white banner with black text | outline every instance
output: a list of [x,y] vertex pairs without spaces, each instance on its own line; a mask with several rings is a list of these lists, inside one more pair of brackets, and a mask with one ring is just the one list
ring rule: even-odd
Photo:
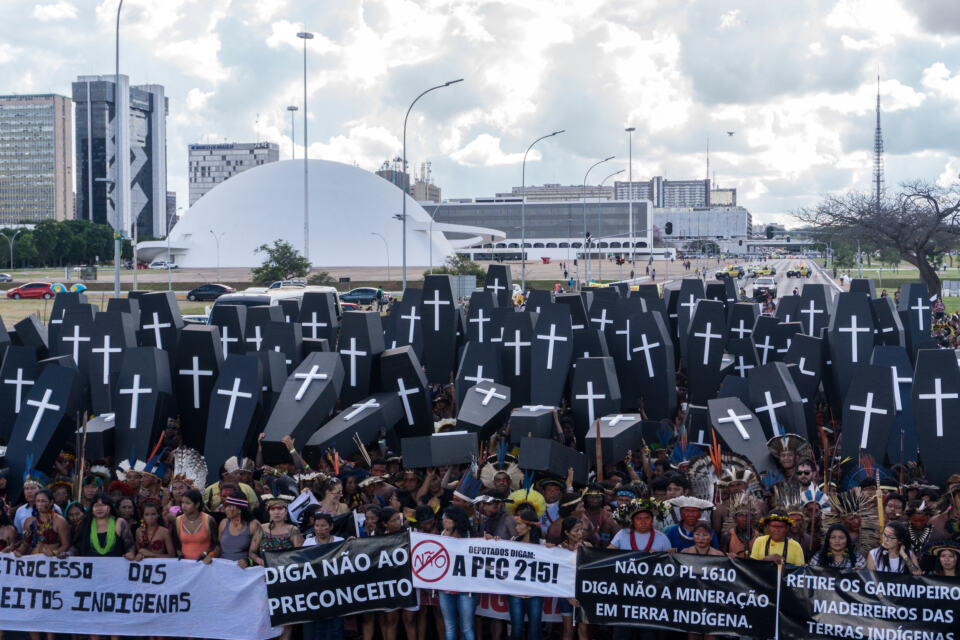
[[247,640],[262,640],[277,636],[281,630],[270,628],[263,567],[241,569],[236,562],[215,559],[210,565],[184,560],[146,560],[134,563],[121,558],[70,558],[62,560],[43,556],[16,557],[0,553],[0,629],[75,634],[190,637]]
[[575,593],[576,554],[565,549],[525,543],[468,538],[464,539],[411,532],[411,564],[414,586],[419,588],[478,593],[573,598]]

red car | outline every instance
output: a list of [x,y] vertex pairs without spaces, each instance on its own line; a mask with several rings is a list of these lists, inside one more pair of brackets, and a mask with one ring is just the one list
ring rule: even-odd
[[49,283],[34,282],[36,283],[28,283],[12,289],[7,292],[7,298],[19,299],[24,298],[36,298],[51,299],[56,295]]

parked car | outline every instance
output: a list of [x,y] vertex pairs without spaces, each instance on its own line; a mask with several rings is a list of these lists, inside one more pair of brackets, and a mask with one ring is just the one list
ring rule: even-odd
[[358,311],[359,307],[356,303],[348,302],[341,302],[341,307],[342,311]]
[[[377,289],[370,287],[360,287],[340,295],[340,299],[345,302],[351,302],[360,305],[370,305],[376,302]],[[389,300],[389,295],[384,291],[383,298],[383,303],[386,304]]]
[[724,269],[718,270],[715,275],[719,280],[727,277],[742,278],[744,274],[744,270],[742,266],[736,265],[727,265]]
[[25,299],[38,298],[49,299],[53,298],[56,294],[50,283],[33,282],[25,284],[9,290],[6,294],[8,298],[19,299],[23,298]]
[[786,277],[808,277],[810,274],[810,269],[806,264],[800,263],[791,268],[786,271]]
[[773,276],[776,275],[776,270],[772,266],[768,265],[761,265],[752,271],[752,275],[755,277]]
[[297,287],[302,288],[306,287],[306,283],[302,280],[283,280],[281,281],[276,281],[271,284],[269,289],[274,289],[288,287]]
[[13,277],[9,274],[4,273],[0,273],[0,283],[12,282],[13,281]]
[[755,300],[765,299],[769,292],[771,299],[777,299],[777,288],[775,279],[771,277],[762,277],[757,278],[753,286],[753,295]]
[[186,296],[189,301],[210,301],[215,300],[222,295],[235,292],[235,289],[225,285],[214,283],[208,283],[189,291]]
[[164,260],[155,260],[149,264],[149,269],[156,269],[160,270],[169,269],[178,269],[178,264],[171,262],[169,263]]

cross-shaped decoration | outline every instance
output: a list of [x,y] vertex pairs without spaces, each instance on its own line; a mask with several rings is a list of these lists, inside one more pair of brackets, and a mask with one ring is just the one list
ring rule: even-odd
[[738,327],[734,328],[731,328],[731,332],[738,334],[738,339],[743,339],[744,335],[753,333],[753,328],[746,328],[744,323],[744,319],[740,317]]
[[356,360],[357,356],[366,356],[368,352],[358,350],[356,346],[357,338],[352,336],[350,339],[350,349],[340,349],[340,354],[349,356],[350,362],[350,387],[357,387],[356,364]]
[[236,343],[240,340],[238,338],[229,336],[229,326],[225,324],[219,327],[221,334],[220,340],[222,346],[222,350],[225,355],[229,353],[229,343]]
[[102,354],[103,359],[102,378],[102,384],[109,385],[109,377],[111,370],[110,364],[111,362],[111,354],[116,353],[121,353],[122,349],[118,347],[111,347],[111,336],[105,333],[102,347],[93,347],[92,353]]
[[799,313],[808,315],[808,328],[807,335],[813,336],[815,335],[814,330],[815,318],[816,314],[826,313],[824,309],[817,309],[814,300],[810,300],[808,308],[800,309]]
[[601,308],[601,314],[599,318],[591,318],[591,322],[596,322],[600,324],[600,330],[605,331],[606,324],[613,324],[613,320],[607,319],[607,308]]
[[521,349],[524,347],[528,347],[532,344],[529,342],[524,342],[520,340],[521,331],[519,329],[515,329],[515,336],[513,342],[505,342],[503,343],[505,347],[513,347],[515,363],[515,375],[518,376],[521,374]]
[[409,322],[408,330],[408,343],[412,345],[414,341],[416,321],[423,319],[416,312],[416,306],[412,305],[409,312],[409,315],[401,315],[400,318]]
[[224,389],[218,389],[216,394],[230,397],[229,403],[225,419],[224,429],[229,430],[232,425],[236,402],[238,398],[244,398],[248,399],[252,397],[251,393],[238,391],[241,382],[241,378],[234,378],[232,389],[228,390]]
[[786,406],[788,404],[784,401],[774,403],[770,391],[764,391],[765,400],[767,404],[756,408],[757,413],[764,411],[768,413],[769,418],[773,432],[775,436],[783,435],[783,431],[779,424],[775,411],[775,409]]
[[155,346],[158,348],[163,349],[161,329],[171,327],[171,323],[159,323],[159,312],[153,312],[153,324],[147,325],[143,325],[143,330],[153,330],[155,337]]
[[626,361],[632,361],[631,335],[630,328],[630,319],[629,317],[625,319],[625,328],[620,330],[615,331],[615,335],[625,335],[625,351]]
[[862,432],[860,443],[860,449],[866,449],[869,436],[871,418],[873,414],[881,415],[885,415],[889,412],[884,409],[873,408],[874,392],[867,392],[866,405],[850,405],[850,410],[864,413]]
[[896,366],[891,366],[890,368],[892,373],[893,381],[893,388],[895,404],[895,408],[898,412],[903,410],[900,389],[900,383],[912,383],[913,379],[912,377],[899,377]]
[[505,400],[507,399],[506,395],[501,394],[497,393],[496,388],[492,387],[488,389],[481,389],[478,385],[474,390],[479,393],[484,394],[485,396],[481,403],[483,406],[487,406],[492,398],[495,397],[499,399]]
[[916,306],[910,307],[911,310],[917,311],[918,326],[920,331],[924,331],[924,320],[925,316],[924,312],[930,309],[930,305],[924,305],[924,301],[922,297],[918,297],[916,301]]
[[491,378],[487,378],[483,377],[483,365],[478,363],[477,367],[477,371],[475,376],[464,376],[464,380],[474,382],[474,384],[480,384],[486,381],[491,383],[496,382]]
[[304,327],[309,327],[311,330],[311,339],[317,339],[319,334],[318,329],[320,328],[330,326],[325,322],[319,322],[317,318],[317,312],[312,310],[310,322],[303,322],[300,324]]
[[310,371],[303,373],[295,373],[294,378],[303,380],[302,384],[295,395],[295,401],[301,401],[313,380],[324,380],[328,378],[327,374],[323,373],[319,373],[319,365],[312,365]]
[[183,369],[179,370],[179,374],[189,376],[193,378],[193,401],[194,409],[200,409],[200,391],[199,380],[201,376],[213,376],[213,370],[199,370],[199,356],[192,356],[192,369]]
[[810,376],[814,376],[816,375],[815,371],[808,370],[804,369],[806,359],[804,356],[800,356],[798,364],[798,371],[803,375]]
[[494,278],[494,284],[490,285],[486,285],[486,289],[493,289],[493,295],[494,299],[497,299],[499,290],[506,290],[506,286],[499,285],[499,278]]
[[595,419],[594,400],[603,399],[607,398],[605,394],[594,394],[593,385],[593,381],[587,381],[586,384],[587,390],[587,394],[577,394],[574,399],[581,400],[587,400],[588,404],[589,425],[593,425]]
[[434,296],[433,300],[427,300],[423,301],[423,304],[428,305],[432,305],[434,309],[434,332],[440,332],[440,305],[451,305],[450,301],[440,299],[440,293],[438,289],[434,289]]
[[253,325],[254,332],[254,336],[245,340],[248,343],[255,343],[255,349],[253,350],[260,351],[261,349],[261,345],[263,340],[262,335],[261,325]]
[[755,365],[750,364],[746,364],[743,355],[738,355],[738,364],[733,368],[738,371],[739,377],[744,378],[748,377],[746,371],[749,369],[755,368]]
[[749,440],[750,436],[743,424],[743,420],[749,420],[753,418],[751,414],[739,415],[732,409],[728,407],[727,411],[728,417],[721,418],[717,419],[718,423],[733,423],[744,440]]
[[607,416],[600,418],[601,422],[605,421],[610,423],[609,426],[614,427],[622,421],[630,421],[634,419],[629,416],[625,416],[621,414],[618,414],[614,416]]
[[86,337],[80,336],[80,326],[74,323],[73,328],[73,336],[62,336],[61,339],[65,342],[72,342],[72,354],[75,364],[79,365],[79,342],[91,342],[91,337]]
[[775,349],[774,345],[770,344],[770,335],[768,334],[764,336],[764,343],[756,345],[756,349],[761,349],[763,352],[760,362],[763,365],[767,364],[768,351]]
[[954,399],[958,398],[958,393],[943,393],[942,388],[942,379],[938,377],[934,379],[934,393],[919,394],[917,399],[928,400],[934,400],[936,404],[936,409],[935,407],[937,437],[943,437],[943,400]]
[[29,385],[31,386],[35,384],[35,380],[28,380],[23,378],[23,369],[18,367],[15,379],[5,379],[3,383],[17,386],[16,387],[15,402],[15,413],[19,414],[21,409],[21,401],[23,393],[23,387]]
[[709,351],[711,339],[715,338],[719,339],[723,337],[721,334],[711,334],[712,324],[709,320],[706,324],[705,332],[695,332],[693,337],[701,337],[705,340],[702,364],[707,366],[709,359]]
[[412,426],[414,424],[414,420],[408,396],[421,392],[417,387],[407,389],[402,378],[397,378],[398,391],[398,395],[401,399],[404,409],[408,425]]
[[857,321],[857,315],[851,315],[850,318],[851,324],[847,327],[841,327],[837,330],[842,333],[851,333],[851,361],[856,364],[858,361],[857,333],[869,333],[871,328],[865,327],[859,327]]
[[380,404],[375,399],[371,398],[362,403],[356,403],[352,405],[353,409],[350,413],[344,415],[343,420],[348,421],[355,417],[360,413],[369,408],[379,408]]
[[641,336],[641,345],[632,349],[633,352],[642,351],[644,354],[649,378],[654,378],[654,373],[651,354],[651,350],[662,345],[658,342],[648,343],[646,334],[644,332]]
[[484,323],[491,321],[491,318],[485,316],[482,306],[478,311],[477,317],[468,319],[468,322],[473,323],[477,323],[478,327],[478,343],[484,343]]
[[39,401],[33,400],[27,400],[26,405],[37,407],[37,411],[31,423],[31,426],[27,434],[26,439],[28,442],[32,442],[44,414],[49,409],[58,411],[60,406],[49,403],[53,390],[49,388],[44,390],[43,398]]
[[[554,350],[554,344],[556,341],[567,342],[567,337],[556,335],[556,324],[551,323],[549,335],[537,335],[535,338],[548,341],[547,364],[546,369],[552,370]],[[516,373],[519,374],[519,369]]]
[[121,395],[131,395],[131,408],[129,428],[135,430],[137,421],[139,409],[139,396],[153,393],[153,390],[149,388],[141,388],[140,385],[141,378],[140,374],[133,374],[132,387],[118,390]]

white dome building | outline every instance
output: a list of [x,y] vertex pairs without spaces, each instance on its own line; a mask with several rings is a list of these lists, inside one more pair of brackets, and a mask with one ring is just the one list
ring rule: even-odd
[[[219,266],[224,267],[257,267],[266,256],[256,253],[256,247],[282,239],[304,253],[303,160],[292,160],[266,164],[243,172],[218,185],[194,204],[171,230],[169,240],[171,260],[183,268],[210,268],[218,266],[217,237],[219,241]],[[350,165],[322,160],[309,160],[309,258],[314,267],[388,266],[402,264],[402,242],[401,203],[397,187],[375,174]],[[503,239],[504,233],[492,229],[440,223],[431,224],[430,215],[407,194],[407,265],[424,266],[433,263],[440,264],[458,248]],[[138,258],[146,262],[167,257],[168,243],[164,240],[138,243]]]

